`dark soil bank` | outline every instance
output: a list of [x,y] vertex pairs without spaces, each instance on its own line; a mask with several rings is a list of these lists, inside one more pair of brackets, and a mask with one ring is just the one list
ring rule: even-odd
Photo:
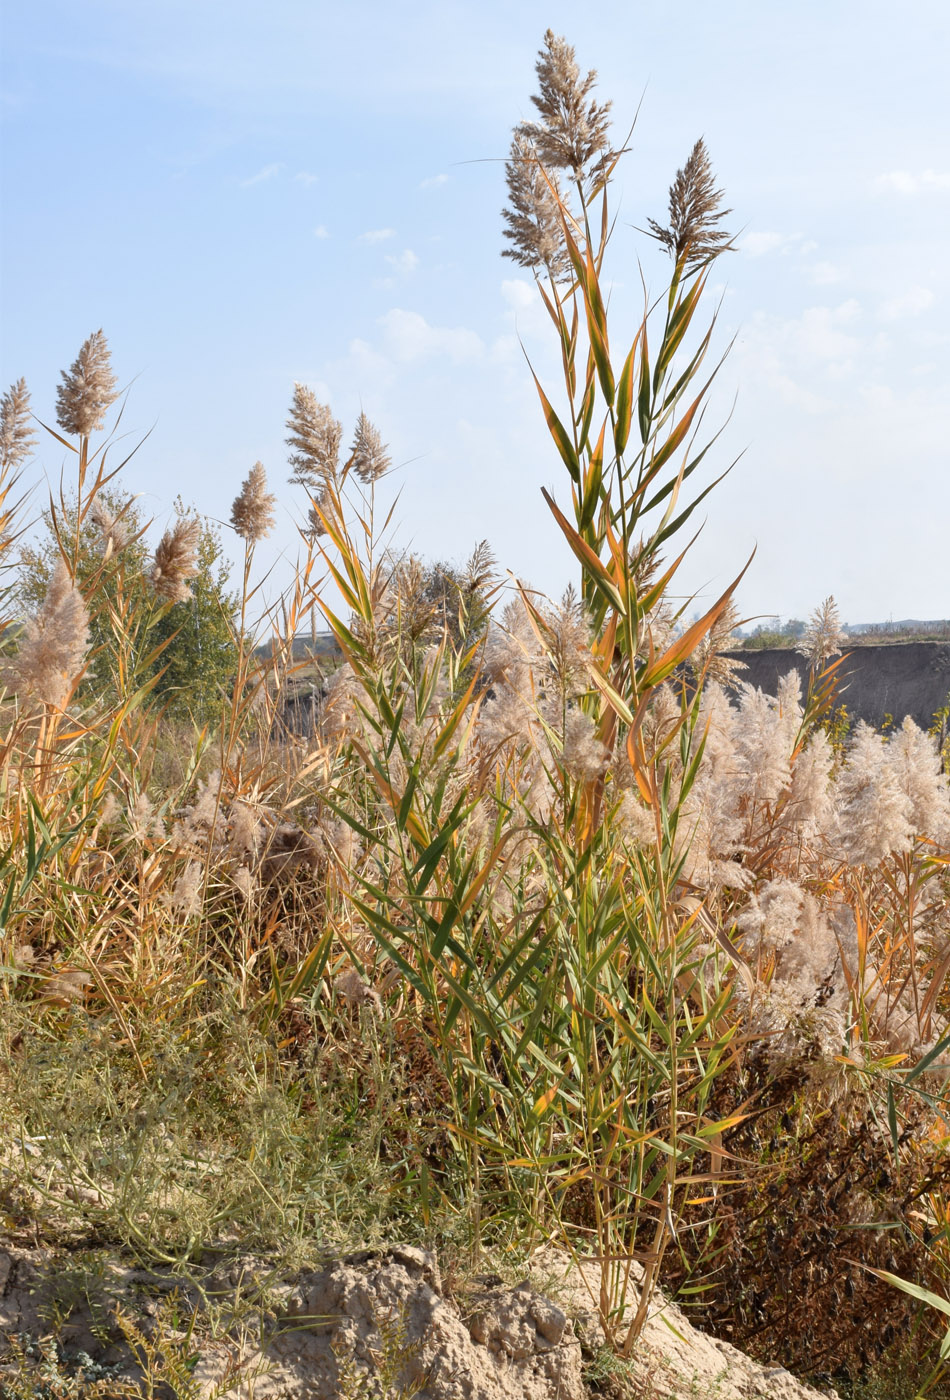
[[[889,715],[899,725],[908,714],[924,731],[933,727],[935,713],[947,704],[950,693],[950,645],[944,642],[910,642],[900,644],[862,645],[849,652],[840,669],[840,702],[845,704],[852,720],[862,719],[878,728]],[[793,668],[801,675],[803,695],[807,687],[808,667],[804,658],[791,649],[731,652],[733,658],[747,664],[741,679],[769,694],[776,694],[778,681]]]

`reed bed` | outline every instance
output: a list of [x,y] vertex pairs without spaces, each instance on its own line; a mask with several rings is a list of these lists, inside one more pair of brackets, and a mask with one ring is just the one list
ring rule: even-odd
[[[702,321],[710,273],[732,246],[707,150],[700,140],[671,185],[668,217],[648,229],[670,256],[670,280],[624,344],[612,344],[605,292],[618,251],[610,198],[623,147],[567,43],[548,32],[537,65],[536,119],[516,128],[507,168],[506,255],[533,273],[561,353],[563,383],[536,388],[564,482],[542,509],[577,561],[577,587],[557,602],[503,582],[486,545],[441,581],[392,545],[388,449],[363,415],[345,452],[343,427],[305,385],[296,385],[288,425],[291,467],[308,515],[292,587],[261,620],[254,548],[272,527],[275,499],[257,462],[229,516],[245,556],[213,722],[189,720],[187,690],[169,690],[164,660],[199,573],[200,524],[184,513],[152,550],[146,525],[131,531],[106,418],[118,400],[105,336],[90,336],[59,388],[56,438],[77,468],[49,509],[54,561],[43,595],[23,619],[23,474],[35,444],[23,381],[3,399],[0,537],[4,575],[0,910],[4,1148],[0,1193],[9,1228],[40,1238],[119,1247],[183,1266],[213,1248],[270,1250],[289,1267],[314,1253],[397,1234],[434,1244],[464,1268],[552,1243],[602,1266],[594,1304],[613,1348],[629,1356],[661,1279],[694,1300],[700,1317],[808,1375],[854,1379],[912,1336],[923,1395],[947,1378],[938,1335],[884,1274],[945,1300],[950,1279],[946,1076],[950,1061],[950,788],[933,740],[909,722],[886,738],[864,727],[835,743],[838,626],[828,604],[813,619],[808,694],[790,676],[775,699],[750,689],[723,654],[736,623],[732,585],[694,622],[674,596],[696,510],[722,475],[702,422],[714,373],[715,317]],[[317,610],[333,633],[343,661],[322,676],[316,723],[303,735],[287,724],[296,637]]]

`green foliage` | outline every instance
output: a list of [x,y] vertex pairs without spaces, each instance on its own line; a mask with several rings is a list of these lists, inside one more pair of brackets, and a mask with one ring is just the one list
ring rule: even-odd
[[[214,526],[203,522],[197,554],[198,573],[191,581],[191,600],[169,606],[156,598],[148,580],[149,551],[145,539],[146,524],[136,503],[108,484],[96,492],[96,504],[115,520],[128,542],[109,548],[88,504],[77,533],[75,497],[62,508],[46,508],[41,515],[43,531],[37,541],[22,548],[16,595],[23,615],[34,613],[41,605],[58,559],[65,550],[71,559],[89,611],[91,660],[81,693],[114,705],[135,686],[148,684],[173,716],[206,723],[220,716],[222,698],[235,671],[238,651],[234,625],[239,599],[229,588],[229,567],[223,557],[220,537]],[[177,520],[193,514],[176,501]]]
[[[160,674],[156,693],[168,702],[169,712],[176,717],[190,717],[200,725],[217,720],[237,670],[238,646],[235,621],[240,598],[229,589],[229,566],[223,557],[220,536],[213,526],[203,521],[197,553],[198,574],[190,580],[191,598],[162,612],[155,625],[153,635],[155,643],[164,647],[156,663]],[[180,500],[175,504],[178,519],[189,515]]]

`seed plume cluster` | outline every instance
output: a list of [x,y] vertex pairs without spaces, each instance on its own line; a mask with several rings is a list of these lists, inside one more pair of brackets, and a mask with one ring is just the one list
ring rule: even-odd
[[313,494],[318,493],[328,481],[335,479],[339,468],[339,455],[342,433],[341,423],[334,418],[329,407],[319,402],[311,389],[304,384],[295,383],[291,414],[287,421],[289,432],[286,442],[293,450],[288,459],[293,470],[289,483],[302,485]]
[[840,653],[842,645],[846,642],[846,634],[843,629],[838,609],[833,596],[829,596],[812,615],[808,625],[796,649],[801,654],[807,657],[813,670],[818,670],[829,660]]
[[89,617],[85,602],[64,561],[60,558],[53,573],[43,602],[35,617],[26,622],[24,635],[14,660],[2,673],[4,684],[21,696],[30,696],[50,707],[62,709],[83,666],[89,643]]
[[31,426],[30,398],[25,379],[21,378],[0,398],[0,471],[16,471],[32,454],[36,440],[36,436]]
[[251,470],[232,506],[231,523],[236,533],[250,545],[254,545],[269,534],[275,522],[274,509],[277,497],[268,493],[266,471],[259,460]]
[[678,264],[682,259],[686,273],[699,268],[730,246],[731,236],[717,226],[732,210],[721,209],[722,191],[716,187],[710,159],[701,137],[695,144],[685,166],[678,171],[669,193],[669,224],[665,227],[651,218],[648,222],[651,233],[668,251]]
[[371,485],[381,478],[391,466],[391,460],[378,430],[362,411],[357,421],[356,431],[351,456],[355,473],[364,484]]
[[553,170],[569,170],[579,179],[597,157],[602,157],[610,149],[608,141],[610,102],[599,104],[590,98],[597,81],[597,70],[590,70],[585,78],[581,78],[573,47],[549,29],[544,36],[544,45],[535,64],[540,91],[530,99],[542,118],[540,122],[524,124],[521,129],[533,142],[543,166]]
[[150,576],[154,591],[167,602],[174,603],[186,601],[192,596],[188,581],[199,573],[196,557],[201,531],[199,521],[182,517],[174,526],[165,532],[156,550]]
[[534,272],[544,272],[555,282],[565,280],[571,276],[571,264],[564,242],[556,172],[546,173],[542,168],[536,148],[524,129],[515,130],[505,170],[510,204],[501,213],[506,226],[503,235],[510,242],[501,255]]
[[571,217],[560,188],[559,172],[568,172],[575,185],[590,191],[607,172],[612,156],[608,137],[610,102],[599,104],[590,97],[598,77],[593,69],[582,79],[572,46],[548,29],[536,64],[539,92],[531,98],[541,120],[524,122],[515,128],[505,170],[510,205],[501,212],[506,226],[503,233],[510,245],[502,254],[536,273],[545,272],[554,282],[570,278],[571,266],[564,243],[563,220]]
[[61,374],[62,382],[57,390],[56,419],[63,431],[70,435],[85,437],[102,428],[107,410],[118,397],[117,382],[111,370],[111,358],[105,335],[101,329],[86,339],[69,371]]

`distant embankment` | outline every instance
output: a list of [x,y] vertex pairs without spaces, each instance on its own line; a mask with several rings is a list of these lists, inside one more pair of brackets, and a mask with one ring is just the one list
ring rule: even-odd
[[[933,725],[935,713],[947,704],[950,691],[950,646],[945,642],[922,642],[857,646],[848,652],[839,672],[841,699],[853,721],[861,719],[878,728],[889,714],[898,725],[908,715],[925,731]],[[769,694],[776,695],[778,680],[794,668],[801,675],[803,694],[807,686],[808,666],[804,658],[791,649],[764,649],[757,651],[730,651],[729,656],[747,665],[740,678]]]

